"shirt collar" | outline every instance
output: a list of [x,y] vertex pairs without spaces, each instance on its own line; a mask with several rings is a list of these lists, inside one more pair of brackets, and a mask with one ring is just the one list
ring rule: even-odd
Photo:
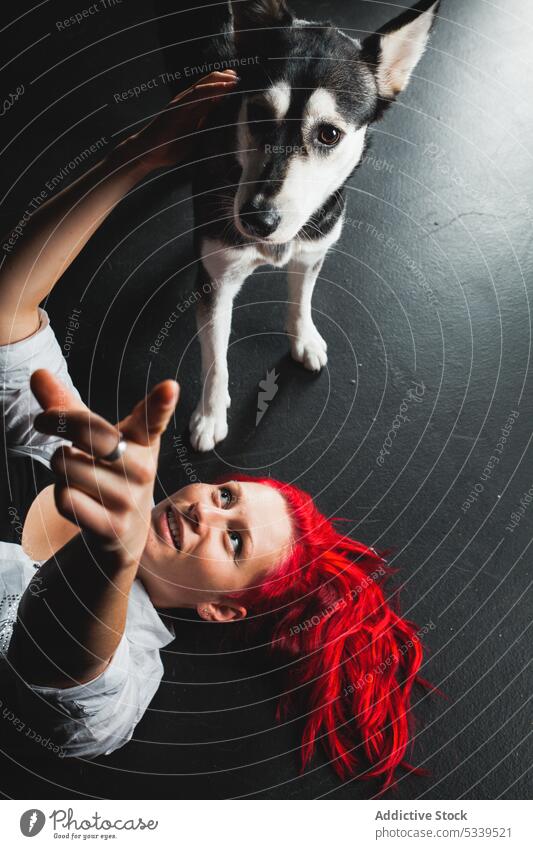
[[146,648],[160,648],[169,644],[176,637],[172,626],[167,627],[160,618],[142,582],[137,578],[133,583],[129,596],[126,626],[128,639]]

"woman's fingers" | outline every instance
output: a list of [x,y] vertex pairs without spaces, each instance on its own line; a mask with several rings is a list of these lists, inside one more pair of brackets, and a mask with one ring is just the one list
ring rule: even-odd
[[202,84],[206,82],[216,81],[222,79],[229,77],[237,78],[237,72],[233,69],[225,69],[220,71],[214,71],[200,78],[195,84],[196,85]]
[[[216,75],[211,75],[201,80],[190,88],[174,97],[166,107],[166,111],[172,111],[174,107],[185,108],[190,112],[207,115],[210,105],[214,105],[214,102],[221,98],[237,85],[238,81],[238,77],[233,73],[220,74],[217,79],[212,79]],[[180,116],[179,110],[176,117]]]
[[93,413],[75,396],[47,369],[38,369],[31,376],[31,386],[33,393],[44,411],[36,417],[34,424],[36,430],[71,441],[78,448],[96,456],[106,456],[116,447],[118,436],[117,429],[103,418]]
[[[67,446],[58,449],[54,454],[51,461],[51,468],[66,486],[78,489],[96,500],[108,509],[119,511],[125,510],[130,506],[131,496],[129,490],[127,476],[117,475],[112,466],[107,467],[98,463],[91,457]],[[132,478],[131,484],[136,483]]]
[[65,387],[64,385],[53,373],[46,369],[38,369],[32,373],[30,380],[30,385],[33,393],[43,410],[54,408],[59,410],[86,409],[82,402]]
[[226,93],[229,87],[235,87],[238,81],[238,77],[230,77],[214,82],[197,83],[188,93],[187,96],[194,102],[211,97],[215,94],[222,96]]
[[61,409],[49,409],[36,417],[34,424],[36,430],[71,441],[75,447],[97,458],[106,456],[116,448],[118,439],[118,429],[98,415],[86,408],[82,409],[67,410]]
[[[120,561],[129,566],[139,561],[149,530],[153,487],[160,436],[166,427],[178,400],[179,386],[175,381],[167,380],[156,386],[117,427],[88,410],[48,410],[36,418],[35,426],[41,431],[62,436],[77,447],[63,446],[52,457],[52,467],[58,478],[54,491],[57,508],[62,515],[85,530],[94,533],[106,550],[118,554]],[[120,428],[128,444],[126,452],[113,463],[103,462],[103,458],[115,449]]]
[[189,88],[181,92],[170,101],[170,105],[189,99],[196,100],[195,94],[200,90],[205,91],[207,87],[211,87],[211,92],[214,88],[218,87],[222,95],[228,86],[235,86],[239,80],[235,71],[230,69],[222,72],[215,72],[201,78]]
[[[222,82],[202,84],[194,87],[186,92],[186,97],[180,97],[170,102],[165,111],[172,113],[176,109],[174,127],[179,127],[185,129],[184,123],[188,132],[184,133],[185,138],[180,139],[182,143],[186,143],[188,135],[197,131],[205,124],[211,109],[224,95],[228,93],[228,89],[234,88],[237,80],[233,78]],[[174,143],[177,139],[169,138],[167,143]]]
[[130,415],[118,425],[125,438],[146,446],[154,444],[165,430],[179,398],[179,386],[176,381],[166,380],[155,387],[146,398],[137,404]]
[[60,514],[77,526],[93,533],[98,537],[118,544],[123,530],[121,517],[111,512],[86,493],[78,489],[69,487],[65,484],[56,484],[54,488],[54,497],[56,506]]
[[[59,437],[72,442],[75,447],[95,458],[104,458],[116,448],[119,436],[117,428],[98,415],[78,404],[77,409],[64,406],[49,408],[35,418],[34,426],[38,431]],[[151,445],[165,430],[179,397],[179,386],[175,381],[167,380],[155,386],[148,396],[136,405],[130,415],[120,422],[118,427],[126,439],[145,446]],[[37,377],[38,390],[40,394],[36,396],[41,403],[58,402],[62,384],[50,375],[57,385],[55,387],[48,378]],[[45,390],[41,392],[43,382],[47,384]]]

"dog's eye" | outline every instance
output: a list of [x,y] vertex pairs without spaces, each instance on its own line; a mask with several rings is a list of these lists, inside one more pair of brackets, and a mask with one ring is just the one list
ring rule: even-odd
[[262,129],[261,125],[273,119],[272,113],[266,105],[258,102],[252,102],[247,104],[247,113],[248,121],[253,124],[258,124],[257,129]]
[[319,127],[317,136],[318,140],[321,144],[329,147],[333,147],[340,141],[342,134],[336,127],[330,124],[324,124]]

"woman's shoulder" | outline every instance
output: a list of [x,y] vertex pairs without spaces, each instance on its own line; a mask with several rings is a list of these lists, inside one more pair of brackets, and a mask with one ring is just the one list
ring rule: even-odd
[[7,584],[8,581],[24,589],[35,575],[36,569],[40,566],[40,562],[34,562],[26,553],[20,544],[4,541],[0,541],[0,580]]

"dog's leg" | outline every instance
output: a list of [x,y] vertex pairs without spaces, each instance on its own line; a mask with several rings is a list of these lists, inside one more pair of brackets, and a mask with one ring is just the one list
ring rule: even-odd
[[198,334],[201,347],[202,375],[202,396],[190,420],[190,437],[193,448],[198,451],[209,451],[228,434],[227,409],[230,405],[228,382],[227,352],[231,327],[233,302],[245,280],[254,268],[246,250],[224,249],[210,243],[204,245],[202,261],[211,282],[201,290],[208,293],[197,306],[197,316]]
[[200,302],[197,308],[198,335],[201,347],[202,375],[202,395],[190,421],[191,444],[196,451],[208,451],[225,438],[228,432],[226,411],[230,404],[228,385],[227,351],[231,327],[231,318],[234,298],[241,286],[225,282],[213,296]]
[[319,371],[327,362],[327,345],[316,328],[312,318],[311,302],[315,283],[323,263],[326,251],[319,255],[313,253],[308,256],[302,254],[290,260],[288,267],[288,282],[289,302],[286,328],[290,339],[291,349],[293,358],[312,371]]

